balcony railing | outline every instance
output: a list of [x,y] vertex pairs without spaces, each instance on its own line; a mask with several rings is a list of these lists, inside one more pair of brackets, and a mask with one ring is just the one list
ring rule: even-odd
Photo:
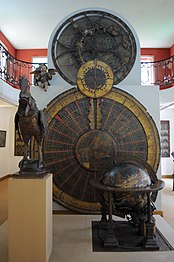
[[142,73],[145,72],[145,77],[140,78],[142,79],[141,84],[144,85],[159,85],[161,90],[162,89],[168,88],[174,85],[174,56],[172,56],[168,58],[167,59],[158,61],[150,62],[141,62],[141,71]]
[[[19,81],[22,76],[26,76],[29,80],[32,85],[32,76],[33,75],[29,74],[41,65],[38,63],[31,63],[16,59],[0,44],[0,78],[12,85],[13,87],[18,88],[19,88]],[[159,85],[161,89],[167,88],[173,86],[174,84],[174,56],[171,56],[170,58],[163,60],[152,62],[141,62],[141,71],[145,73],[145,77],[142,77],[141,85]]]
[[19,81],[22,76],[23,76],[27,77],[30,83],[31,85],[33,81],[33,77],[30,73],[40,66],[41,63],[34,63],[26,62],[21,60],[15,59],[0,43],[0,78],[2,79],[11,85],[16,88],[19,88]]

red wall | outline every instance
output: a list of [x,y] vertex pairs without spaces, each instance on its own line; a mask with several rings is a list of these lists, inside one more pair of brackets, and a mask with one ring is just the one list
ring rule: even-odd
[[[37,57],[35,56],[43,57],[41,56],[46,57],[47,57],[47,49],[20,49],[16,50],[16,59],[21,60],[23,61],[32,63],[32,57]],[[28,75],[28,78],[31,84],[32,81],[32,75],[28,74],[28,68],[27,70],[24,66],[23,68],[22,66],[22,71],[20,71],[20,74],[23,75]],[[21,70],[21,68],[19,68],[20,70]]]
[[[21,60],[27,62],[31,62],[32,64],[32,57],[37,56],[42,57],[47,57],[47,49],[15,49],[5,36],[0,31],[0,40],[4,43],[7,48],[9,53],[15,58],[18,60]],[[28,68],[27,68],[24,66],[18,66],[18,64],[16,64],[15,69],[15,73],[13,74],[20,75],[27,75],[29,79],[30,83],[32,80],[32,75],[28,74]],[[9,66],[8,70],[14,70],[13,65],[8,64],[10,65]]]
[[170,56],[174,56],[174,44],[173,44],[170,49]]
[[47,57],[47,49],[15,49],[5,36],[4,36],[2,32],[0,30],[0,40],[4,43],[8,50],[8,51],[14,58],[25,61],[26,62],[32,62],[32,57],[36,56],[40,56]]
[[[8,40],[3,34],[0,30],[0,39],[7,47],[8,48],[8,52],[17,59],[22,60],[26,62],[32,62],[32,57],[37,56],[47,56],[47,49],[20,49],[16,50]],[[174,55],[174,44],[170,47],[172,48],[141,48],[141,55],[150,55],[154,56],[154,61],[157,61],[162,60],[168,58],[173,55]]]
[[7,48],[9,53],[10,53],[14,58],[16,54],[16,50],[8,40],[3,34],[0,30],[0,40],[4,43]]
[[[6,46],[8,48],[8,52],[14,57],[19,60],[32,63],[32,57],[38,57],[36,56],[43,57],[47,57],[48,50],[46,49],[15,49],[5,36],[4,36],[2,32],[0,30],[0,39]],[[170,47],[172,48],[141,48],[141,55],[150,55],[154,57],[154,61],[158,61],[166,59],[174,55],[174,44]],[[20,71],[19,73],[21,74],[25,74],[26,72],[25,73],[25,68],[23,68],[24,71]],[[31,74],[30,77],[28,78],[31,78]],[[20,69],[21,70],[21,66]]]
[[[166,59],[173,55],[174,55],[174,43],[171,48],[141,48],[141,55],[150,55],[154,56],[154,61],[157,61]],[[47,49],[20,49],[16,50],[16,59],[22,60],[28,62],[32,62],[32,57],[37,56],[47,56]]]
[[170,48],[141,48],[141,55],[149,55],[154,56],[154,61],[157,61],[166,59],[170,57],[171,56],[170,52]]
[[44,57],[46,56],[47,58],[47,49],[20,49],[16,50],[16,59],[21,60],[27,62],[32,62],[32,57],[38,56],[41,57],[43,56]]

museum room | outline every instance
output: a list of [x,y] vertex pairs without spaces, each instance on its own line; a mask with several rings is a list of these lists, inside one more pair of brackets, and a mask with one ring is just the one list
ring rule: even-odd
[[57,0],[45,1],[9,0],[1,3],[0,16],[0,198],[0,262],[51,262],[58,261],[65,262],[128,261],[173,262],[174,252],[174,137],[174,19],[173,14],[174,0],[154,0],[117,0],[113,1],[83,0]]

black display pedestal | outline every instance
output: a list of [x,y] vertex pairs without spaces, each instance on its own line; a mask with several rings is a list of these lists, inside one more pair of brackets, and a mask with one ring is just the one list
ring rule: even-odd
[[93,251],[96,252],[120,252],[141,251],[151,251],[153,252],[154,250],[158,251],[168,251],[173,250],[173,248],[168,242],[157,228],[156,229],[156,241],[158,244],[158,248],[156,249],[150,249],[144,245],[144,237],[140,235],[138,228],[133,226],[129,222],[125,221],[113,221],[113,232],[118,242],[118,245],[108,247],[108,246],[104,245],[105,240],[108,235],[108,229],[100,226],[100,221],[92,221],[92,235]]

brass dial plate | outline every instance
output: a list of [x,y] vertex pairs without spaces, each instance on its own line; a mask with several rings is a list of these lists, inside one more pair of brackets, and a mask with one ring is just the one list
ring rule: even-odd
[[101,97],[106,94],[111,90],[113,83],[113,73],[110,67],[105,63],[101,61],[96,60],[92,60],[87,62],[81,66],[78,72],[77,77],[77,84],[80,91],[87,96],[94,98],[95,98]]
[[90,180],[98,177],[103,157],[121,156],[130,157],[136,157],[148,163],[156,173],[158,168],[160,157],[160,145],[158,132],[155,124],[152,118],[144,107],[132,96],[122,90],[114,88],[103,97],[94,99],[84,95],[74,87],[58,96],[48,105],[47,112],[49,124],[49,131],[48,136],[43,145],[44,160],[49,171],[53,173],[54,179],[54,199],[59,203],[72,210],[87,213],[95,213],[100,210],[100,206],[97,201],[95,190],[90,184]]

